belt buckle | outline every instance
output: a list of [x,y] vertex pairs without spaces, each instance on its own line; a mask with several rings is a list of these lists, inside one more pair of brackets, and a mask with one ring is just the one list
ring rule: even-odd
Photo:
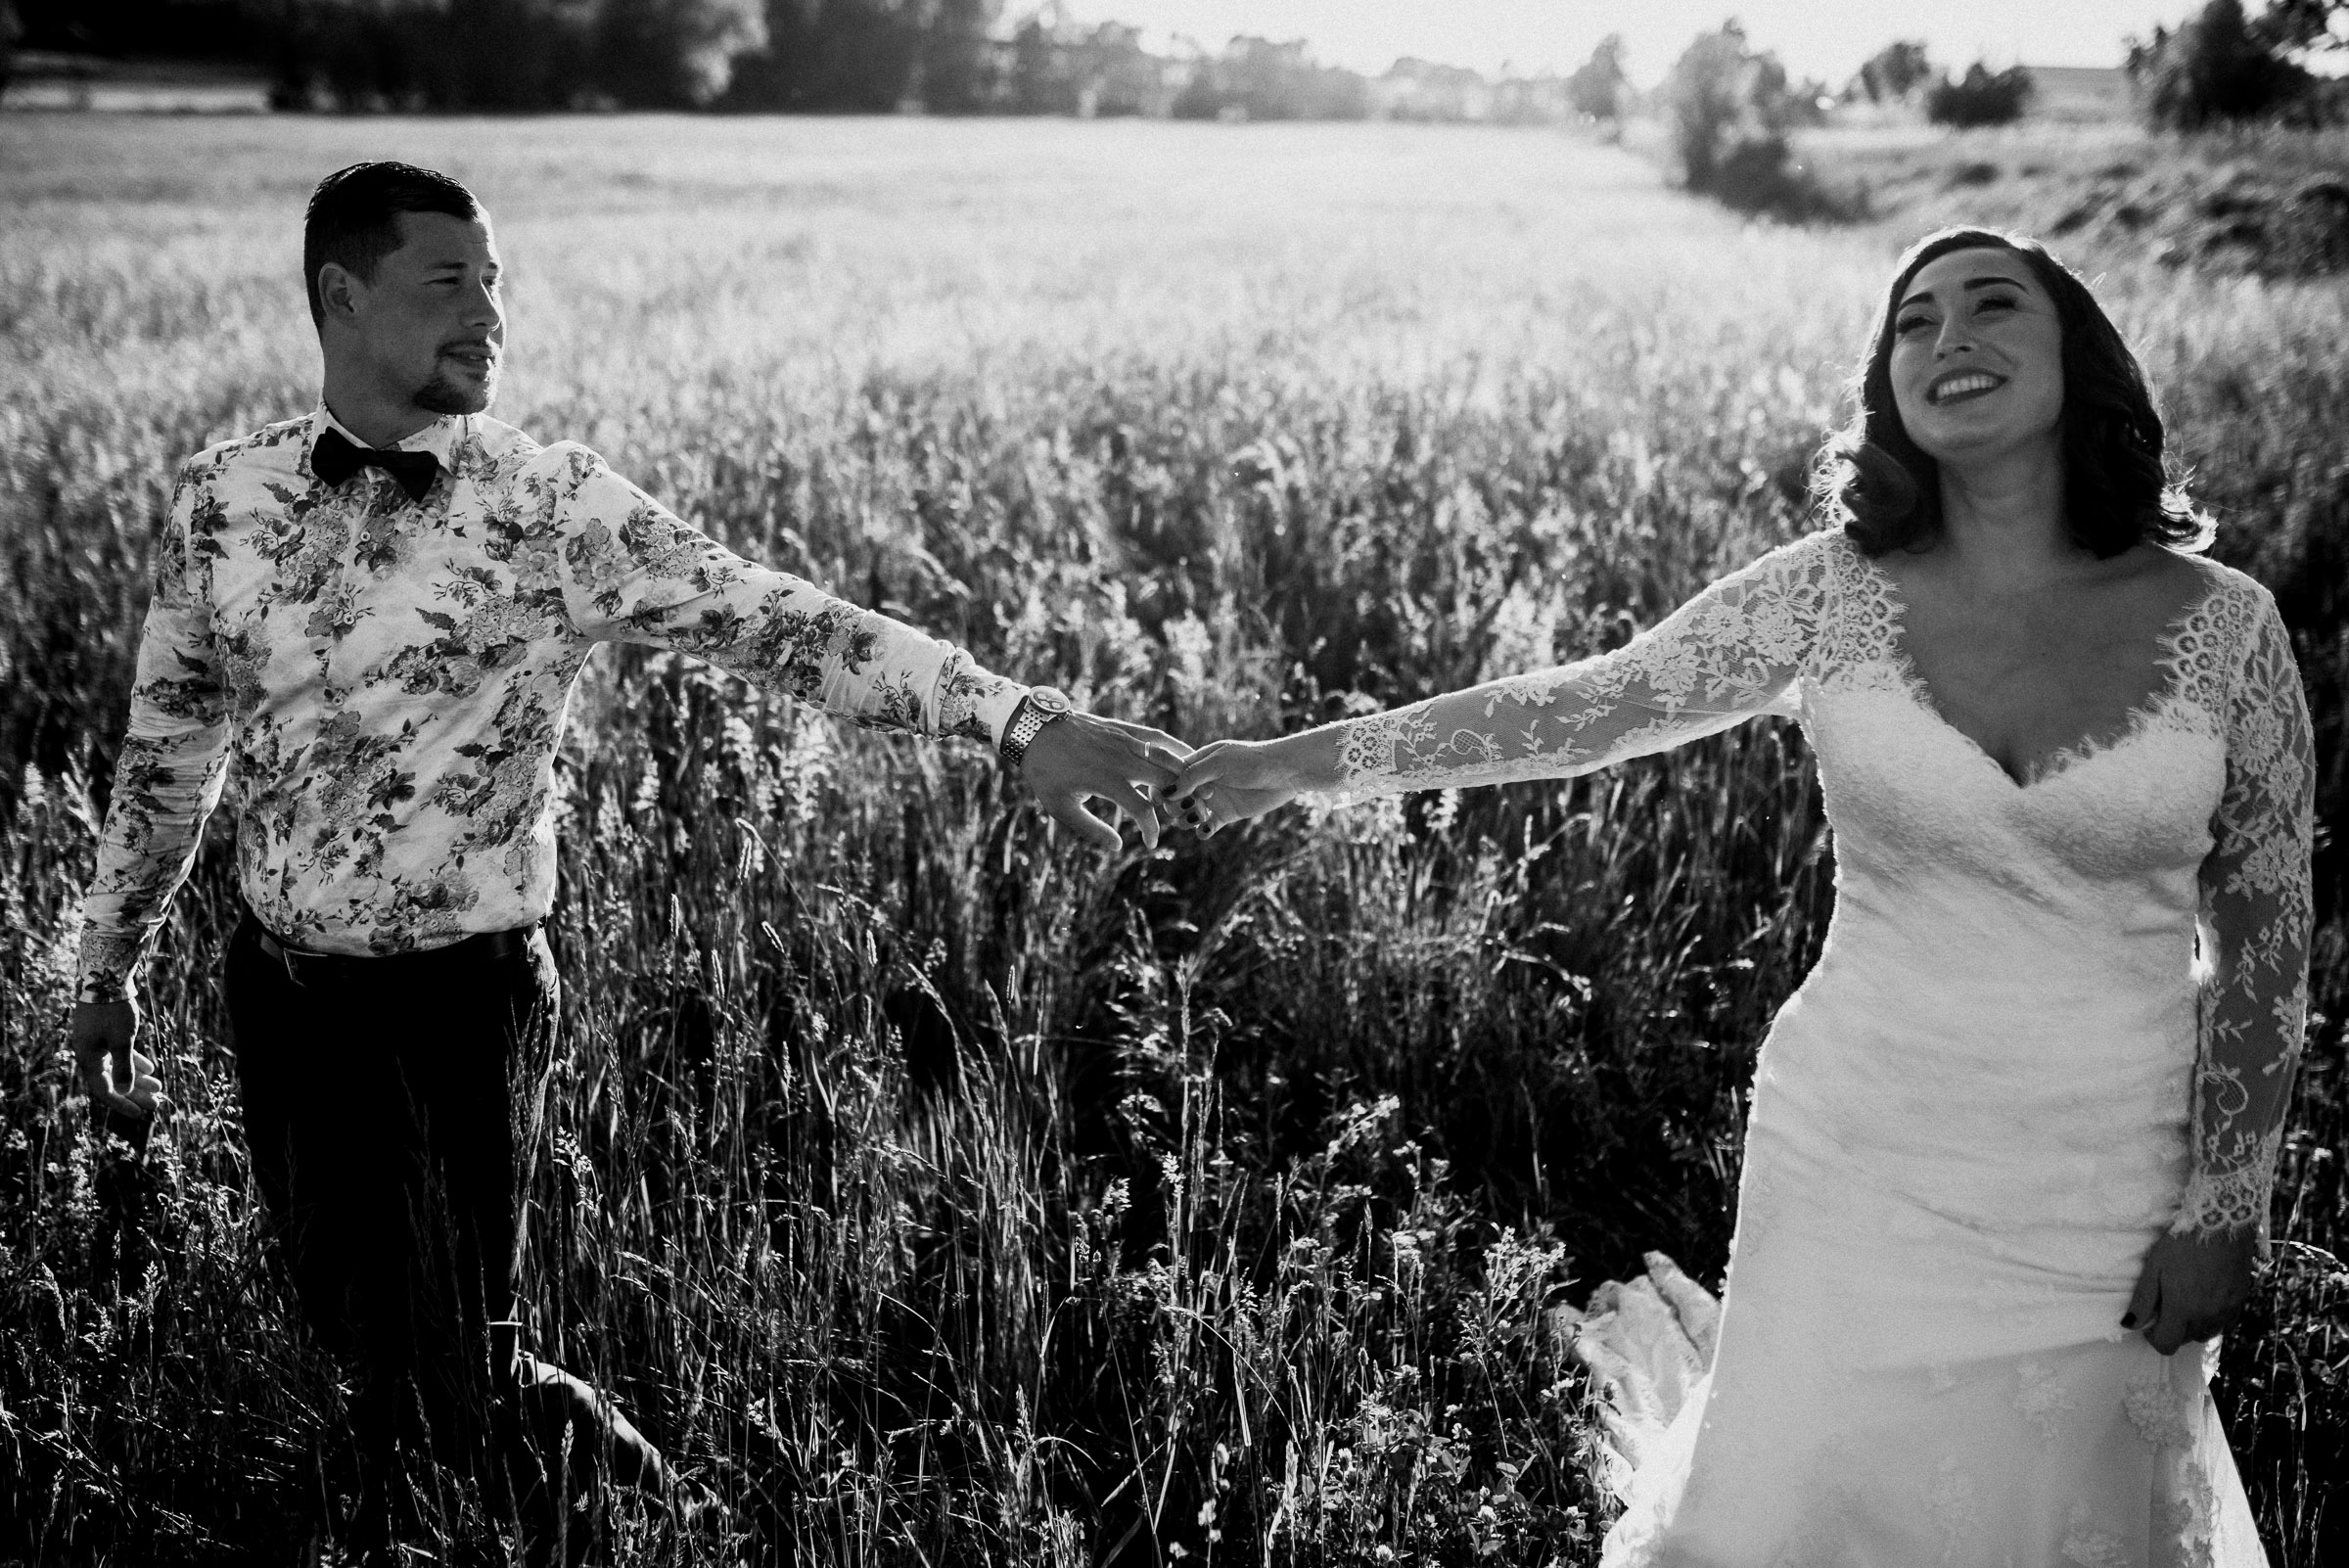
[[264,952],[282,967],[291,985],[306,989],[306,984],[301,977],[298,959],[303,955],[264,929],[260,935],[259,943]]

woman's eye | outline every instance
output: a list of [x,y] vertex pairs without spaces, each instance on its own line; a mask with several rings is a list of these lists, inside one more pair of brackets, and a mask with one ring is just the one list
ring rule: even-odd
[[1906,335],[1913,330],[1930,325],[1930,318],[1919,315],[1913,315],[1896,320],[1895,331],[1896,335]]
[[2014,308],[2018,301],[2012,298],[2003,297],[1991,297],[1981,300],[1978,308],[1985,311],[1995,308]]

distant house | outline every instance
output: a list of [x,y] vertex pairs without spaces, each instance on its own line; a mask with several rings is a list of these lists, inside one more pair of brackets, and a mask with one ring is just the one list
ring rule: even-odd
[[2133,112],[2131,85],[2126,72],[2118,68],[2047,67],[2026,67],[2036,89],[2027,113],[2037,118],[2083,122],[2118,120],[2130,117]]

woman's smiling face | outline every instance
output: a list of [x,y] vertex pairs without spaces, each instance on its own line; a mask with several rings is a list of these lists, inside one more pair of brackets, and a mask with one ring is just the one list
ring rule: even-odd
[[2062,327],[2054,302],[2025,258],[2013,251],[1984,246],[1947,253],[1920,268],[1903,291],[1894,315],[1889,370],[1897,412],[1911,440],[1938,463],[2002,456],[2039,440],[2055,441],[2063,404]]

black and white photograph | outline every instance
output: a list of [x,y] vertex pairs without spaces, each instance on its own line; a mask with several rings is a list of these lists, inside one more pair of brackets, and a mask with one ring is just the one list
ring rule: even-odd
[[2329,1568],[2349,1550],[2349,0],[0,0],[0,1568]]

